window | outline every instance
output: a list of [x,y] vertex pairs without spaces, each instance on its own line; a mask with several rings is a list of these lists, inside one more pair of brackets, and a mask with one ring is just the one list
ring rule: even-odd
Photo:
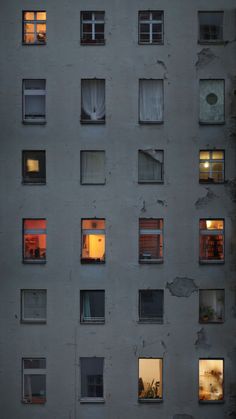
[[101,290],[91,290],[87,291],[80,291],[80,317],[81,323],[104,323],[105,319],[105,291]]
[[44,11],[24,11],[23,14],[23,43],[32,45],[33,44],[46,44],[46,12]]
[[46,178],[45,155],[45,151],[26,150],[28,151],[22,151],[22,179],[24,184],[45,184],[46,182]]
[[150,79],[146,80],[142,79],[144,80],[139,80],[139,121],[142,123],[159,123],[163,122],[163,80],[158,80]]
[[163,262],[163,219],[140,219],[139,222],[139,261],[143,263],[154,263]]
[[163,320],[163,302],[164,294],[163,290],[153,290],[147,289],[149,290],[140,290],[139,293],[139,320],[142,322],[162,322]]
[[46,234],[47,236],[46,227],[46,219],[23,219],[23,246],[24,250],[23,255],[23,261],[31,263],[42,263],[46,262]]
[[139,150],[138,155],[138,179],[139,183],[159,183],[163,182],[163,172],[164,152],[161,150],[146,149],[148,150]]
[[223,394],[224,366],[224,359],[199,359],[199,402],[210,402],[223,401],[224,396]]
[[198,16],[199,18],[199,42],[204,43],[213,43],[218,41],[223,41],[223,12],[212,12],[206,11],[208,12],[199,12]]
[[105,151],[81,151],[81,184],[105,184]]
[[163,12],[161,11],[140,11],[139,14],[139,43],[144,44],[162,44],[163,42]]
[[81,263],[105,263],[105,219],[82,219],[82,250]]
[[224,113],[224,80],[200,80],[200,123],[211,124],[219,124],[224,123],[225,116]]
[[21,290],[21,321],[31,323],[46,323],[46,290],[34,289],[36,290]]
[[46,401],[46,358],[25,358],[21,361],[23,361],[23,402],[27,403],[38,404],[44,404]]
[[105,80],[99,79],[83,79],[81,82],[81,98],[82,102],[81,107],[81,122],[100,123],[105,123]]
[[96,357],[91,358],[87,357],[82,357],[84,358],[80,358],[81,370],[81,399],[87,399],[91,398],[93,399],[97,398],[99,399],[103,398],[103,378],[104,358]]
[[29,79],[27,80],[23,80],[23,122],[28,123],[45,123],[46,118],[45,111],[45,97],[46,81],[42,79]]
[[224,151],[220,150],[201,150],[199,157],[199,179],[200,183],[224,183]]
[[94,12],[88,11],[85,11],[81,12],[81,44],[92,45],[100,45],[105,43],[104,32],[105,20],[104,22],[105,14],[106,13],[99,11]]
[[139,401],[161,401],[163,398],[162,372],[163,366],[163,362],[161,358],[139,358],[139,374],[138,391],[138,395]]
[[201,219],[200,222],[200,262],[205,263],[209,262],[220,263],[224,262],[224,220],[220,219]]
[[224,320],[224,290],[221,289],[217,290],[212,290],[206,289],[208,290],[199,290],[199,323],[222,323]]

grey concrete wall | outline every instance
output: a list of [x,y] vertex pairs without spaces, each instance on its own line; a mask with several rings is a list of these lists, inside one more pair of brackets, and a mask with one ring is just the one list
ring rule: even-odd
[[[159,418],[164,419],[219,419],[236,417],[235,386],[236,343],[235,330],[236,293],[235,276],[235,187],[235,106],[235,0],[161,0],[157,3],[153,0],[102,0],[98,3],[94,0],[43,0],[37,5],[29,0],[2,2],[0,21],[1,42],[0,91],[1,144],[0,165],[1,204],[0,209],[1,272],[0,311],[1,315],[0,342],[0,418],[5,419],[93,419]],[[166,287],[178,277],[190,278],[186,288],[195,284],[197,288],[226,288],[226,322],[221,325],[199,325],[198,320],[198,293],[196,289],[187,297],[178,297]],[[199,126],[198,87],[200,78],[225,78],[226,123],[221,126]],[[225,359],[225,403],[218,405],[198,405],[198,361],[200,357],[221,357]],[[203,266],[198,264],[199,218],[225,218],[225,264]],[[47,403],[43,406],[21,404],[21,357],[47,357]],[[93,217],[106,218],[106,264],[99,266],[80,265],[80,219]],[[138,260],[138,217],[164,218],[164,263],[159,265],[139,265]],[[138,125],[138,82],[140,78],[164,78],[164,124],[152,126]],[[80,78],[106,78],[106,125],[80,125]],[[138,357],[164,357],[163,402],[156,404],[140,404],[137,399]],[[47,263],[43,266],[22,264],[22,218],[48,218]],[[43,126],[27,126],[22,124],[22,82],[23,78],[45,78],[47,82],[47,124]],[[80,404],[80,372],[79,357],[96,356],[105,357],[104,386],[105,404]],[[47,325],[20,325],[20,289],[47,288],[48,310]],[[226,170],[226,183],[222,185],[198,185],[198,154],[200,149],[225,148]],[[137,183],[138,148],[163,149],[165,154],[164,185],[141,185]],[[79,295],[80,289],[106,289],[106,325],[79,325]],[[198,45],[197,10],[225,10],[224,45],[206,46]],[[138,10],[164,10],[165,34],[163,46],[138,46]],[[47,186],[25,186],[21,184],[21,153],[23,149],[47,150]],[[80,10],[98,10],[106,12],[106,45],[97,47],[80,46]],[[80,186],[80,150],[106,150],[106,186]],[[138,324],[138,290],[147,288],[164,289],[164,325]],[[22,10],[47,10],[47,46],[21,46]]]

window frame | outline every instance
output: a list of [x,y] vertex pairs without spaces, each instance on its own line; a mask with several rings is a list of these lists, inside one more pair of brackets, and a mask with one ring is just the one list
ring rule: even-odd
[[[199,10],[198,13],[198,43],[201,44],[210,44],[217,45],[224,44],[224,10]],[[200,15],[205,13],[209,13],[213,14],[220,13],[222,14],[222,23],[221,27],[222,37],[221,39],[211,39],[209,40],[201,38],[200,19]]]
[[[212,288],[210,289],[206,288],[208,289],[199,289],[199,323],[202,324],[221,324],[225,323],[225,289],[222,288],[218,289],[217,288],[213,289]],[[202,318],[204,317],[200,315],[201,307],[201,293],[206,291],[219,291],[223,292],[223,305],[222,316],[222,320],[214,320],[212,321],[208,320],[204,321]]]
[[[46,10],[23,10],[22,13],[22,45],[30,46],[35,45],[46,45],[47,43],[47,14]],[[35,41],[31,43],[25,42],[24,38],[25,32],[25,24],[27,24],[28,23],[33,24],[34,26],[34,33],[33,31]],[[46,28],[45,37],[45,41],[41,42],[37,41],[37,24],[45,24]],[[32,20],[26,20],[24,19],[25,13],[34,13],[34,19]],[[37,20],[37,13],[46,13],[46,19],[44,20]]]
[[[105,391],[104,380],[105,362],[105,358],[103,357],[98,356],[85,357],[80,357],[79,362],[80,360],[80,403],[104,403],[105,401]],[[97,396],[82,396],[82,360],[84,359],[96,359],[103,360],[102,365],[102,391],[103,395],[101,397]],[[93,376],[96,376],[96,374],[93,374]],[[87,390],[88,393],[88,387],[86,390]],[[89,375],[85,376],[88,377],[88,376]]]
[[[146,218],[143,217],[139,218],[139,245],[139,264],[160,264],[164,262],[164,218],[144,217]],[[162,249],[162,256],[161,258],[153,259],[147,257],[146,259],[141,259],[140,256],[140,239],[141,235],[154,235],[158,236],[159,235],[162,240],[162,246],[160,245],[158,250],[160,254],[160,250]],[[162,225],[162,229],[144,229],[140,228],[140,221],[142,220],[155,220],[161,221]],[[141,234],[141,231],[145,231],[146,232]],[[155,230],[155,233],[152,232]]]
[[[47,218],[23,218],[22,221],[22,262],[25,264],[46,264],[47,260]],[[46,234],[46,249],[45,258],[40,259],[34,258],[30,259],[25,258],[25,230],[24,225],[25,221],[29,221],[27,220],[42,220],[46,221],[46,232],[40,234]]]
[[[89,124],[93,125],[100,124],[105,124],[106,122],[106,79],[104,78],[81,78],[81,84],[80,82],[81,88],[81,104],[80,123],[83,124]],[[104,94],[105,106],[105,110],[104,117],[103,117],[100,119],[93,119],[85,117],[86,113],[83,107],[83,83],[87,81],[103,81],[104,87]]]
[[[105,264],[106,262],[106,219],[104,218],[82,218],[81,221],[81,251],[80,258],[81,264],[92,264],[90,265],[97,264]],[[83,244],[83,239],[84,235],[83,232],[86,231],[90,231],[94,232],[99,231],[100,233],[95,234],[96,235],[104,235],[105,237],[105,241],[104,246],[105,250],[104,255],[104,260],[98,260],[92,257],[90,261],[89,258],[83,258],[82,254]],[[96,222],[97,221],[104,221],[105,225],[105,229],[83,229],[83,221],[87,221],[87,220]],[[91,233],[87,235],[91,235],[93,233]],[[103,232],[101,233],[102,230]]]
[[[23,79],[22,82],[22,122],[25,124],[33,124],[42,125],[46,124],[46,79]],[[44,97],[44,115],[37,117],[38,116],[32,117],[34,116],[26,117],[26,109],[25,100],[26,96],[40,96]],[[44,81],[44,84],[45,88],[43,89],[26,89],[25,85],[27,81]],[[32,93],[27,93],[27,91],[29,91]]]
[[[225,402],[225,359],[222,357],[208,357],[202,358],[202,357],[198,359],[198,400],[199,404],[221,404]],[[209,361],[213,360],[215,361],[220,360],[218,361],[223,361],[223,374],[222,393],[222,399],[218,400],[201,400],[199,396],[200,386],[200,361],[203,361],[201,360],[206,361],[210,360]]]
[[[47,367],[46,358],[44,357],[23,357],[22,360],[22,403],[26,404],[43,405],[47,402]],[[36,375],[45,376],[45,396],[43,400],[39,401],[30,401],[25,398],[25,392],[24,379],[25,375]],[[24,361],[27,360],[45,360],[45,368],[24,368]]]
[[[164,111],[165,113],[164,104],[165,100],[164,93],[165,95],[164,82],[164,78],[139,78],[138,92],[138,123],[141,125],[159,125],[164,124]],[[162,82],[162,118],[157,120],[153,120],[141,119],[141,83],[144,81],[158,81]]]
[[[97,290],[91,289],[87,289],[85,290],[80,290],[80,323],[83,324],[105,324],[105,290],[95,289]],[[104,317],[94,317],[90,316],[90,318],[86,318],[86,316],[84,316],[84,293],[95,292],[102,294],[103,294],[103,303]]]
[[[139,289],[138,299],[139,297],[138,306],[138,310],[139,318],[138,323],[148,324],[152,323],[151,324],[155,323],[156,324],[163,324],[164,322],[164,290],[162,289],[151,289],[147,288],[149,289]],[[162,294],[162,299],[161,297],[162,303],[162,316],[160,317],[146,317],[148,316],[143,317],[141,312],[142,308],[142,293],[146,293],[144,292],[157,292]]]
[[[164,387],[163,383],[164,371],[164,357],[154,357],[148,356],[150,357],[141,356],[139,357],[138,358],[138,379],[137,381],[138,385],[137,387],[138,403],[162,403],[164,400]],[[161,361],[161,375],[160,380],[162,384],[162,397],[160,398],[140,398],[139,395],[139,372],[140,374],[139,367],[139,361],[143,359],[150,360],[156,360]]]
[[[44,150],[22,150],[22,184],[25,185],[45,185],[46,183],[46,151]],[[42,165],[42,171],[44,175],[45,176],[32,178],[28,177],[28,181],[27,178],[27,174],[26,165],[28,157],[27,158],[27,153],[30,153],[34,154],[40,153],[41,155],[38,159],[39,161]]]
[[[96,150],[92,149],[94,150],[80,150],[80,184],[83,185],[105,185],[106,183],[106,151],[104,150]],[[89,182],[83,181],[83,155],[86,153],[102,153],[104,156],[104,180],[103,182],[99,182],[93,183],[95,182]]]
[[[221,185],[225,183],[225,150],[223,149],[201,149],[199,152],[199,183],[202,184],[208,184],[217,185],[221,184]],[[200,164],[206,162],[208,162],[209,164],[209,173],[211,174],[214,172],[211,167],[213,163],[222,163],[223,165],[222,176],[223,180],[218,182],[215,182],[208,179],[209,180],[201,180],[200,177],[201,173],[205,173],[200,171]],[[213,157],[212,157],[214,152],[222,152],[223,154],[223,159],[213,159]],[[200,156],[201,152],[208,152],[210,155],[209,159],[201,159]]]
[[[96,10],[97,11],[86,10],[88,11],[84,10],[80,12],[80,29],[81,27],[80,34],[80,44],[83,45],[90,46],[88,45],[96,46],[105,45],[105,12],[104,10],[100,11]],[[92,27],[92,39],[84,39],[84,32],[83,28],[84,24],[90,24]],[[100,40],[96,39],[96,24],[103,24],[103,39]],[[84,20],[83,15],[85,13],[92,13],[92,19],[90,20]],[[103,21],[97,20],[95,19],[96,13],[103,13]]]
[[[47,322],[47,290],[45,289],[21,289],[21,323],[27,324],[46,324]],[[45,294],[45,311],[46,313],[45,318],[38,318],[38,319],[33,317],[29,318],[28,316],[28,318],[24,316],[25,309],[24,306],[24,295],[26,291],[37,292],[37,291],[42,292],[42,290]]]
[[[226,89],[225,85],[226,83],[226,79],[220,78],[200,78],[199,81],[199,124],[202,125],[224,125],[226,122],[226,94],[225,96]],[[201,119],[201,83],[204,82],[214,82],[212,81],[219,82],[223,82],[223,116],[222,120],[218,121],[203,119]]]
[[[199,263],[204,265],[205,264],[224,264],[225,262],[225,219],[223,218],[210,217],[208,218],[200,218],[199,221]],[[211,235],[213,236],[222,235],[223,239],[223,250],[222,255],[223,253],[223,259],[202,259],[201,256],[201,236],[205,236],[206,235]],[[201,221],[206,221],[204,222],[211,221],[215,221],[215,220],[219,221],[223,221],[223,230],[219,229],[214,229],[210,230],[206,229],[201,229],[200,225]]]
[[139,149],[138,152],[138,183],[141,184],[163,184],[164,182],[164,150],[156,149],[152,149],[154,151],[162,154],[162,162],[160,162],[161,168],[161,180],[144,180],[140,179],[140,168],[139,170],[140,162],[140,156],[142,153],[145,154],[145,152],[149,151],[150,149]]
[[[164,45],[164,11],[162,10],[140,10],[138,13],[138,44],[141,45]],[[153,24],[160,24],[161,22],[162,28],[162,37],[161,41],[153,41],[153,30],[151,32],[151,28],[153,29]],[[147,42],[141,40],[141,24],[148,24],[149,26],[149,41]],[[162,15],[162,20],[160,21],[156,20],[152,20],[152,15],[150,20],[150,15],[153,13],[161,13]],[[146,20],[142,21],[140,17],[142,12],[143,13],[149,13],[149,20],[145,21]]]

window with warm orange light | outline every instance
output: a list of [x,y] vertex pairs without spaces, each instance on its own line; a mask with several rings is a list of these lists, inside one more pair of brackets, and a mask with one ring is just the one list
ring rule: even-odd
[[212,262],[217,263],[224,262],[224,219],[201,219],[200,222],[200,262],[203,263]]
[[224,397],[223,385],[224,375],[224,359],[199,359],[199,402],[211,402],[222,401]]
[[46,261],[46,235],[47,237],[46,228],[46,219],[24,219],[23,222],[23,261],[26,262],[41,263]]
[[105,263],[105,219],[82,219],[82,242],[81,263]]
[[46,44],[46,11],[24,11],[23,14],[23,43],[32,45],[33,44]]
[[163,261],[163,219],[145,219],[143,218],[139,220],[139,262],[146,263],[157,263]]
[[201,150],[199,157],[199,179],[200,183],[224,183],[224,150]]
[[45,156],[45,151],[25,150],[22,153],[22,169],[23,183],[26,184],[45,184],[46,182]]
[[163,398],[163,387],[162,378],[163,360],[160,358],[139,358],[139,369],[138,392],[138,397],[139,401],[161,401]]

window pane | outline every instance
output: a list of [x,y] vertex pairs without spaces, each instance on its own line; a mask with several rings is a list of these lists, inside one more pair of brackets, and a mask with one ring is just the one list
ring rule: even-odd
[[220,123],[224,122],[224,80],[200,80],[200,122],[211,123]]
[[161,122],[163,119],[163,80],[149,80],[140,80],[139,89],[139,95],[140,121],[145,122]]
[[200,36],[200,40],[204,41],[210,41],[223,40],[223,12],[200,12],[199,14]]
[[34,20],[34,12],[24,12],[24,20]]
[[139,386],[138,395],[139,399],[162,399],[162,359],[149,359],[143,358],[139,360]]
[[94,122],[99,121],[105,121],[105,80],[90,79],[86,80],[81,80],[81,93],[82,107],[81,120],[86,121]]
[[37,20],[46,20],[46,12],[37,12]]
[[44,358],[27,358],[29,359],[24,359],[23,362],[24,369],[45,369],[46,367],[46,359]]
[[37,151],[31,150],[33,151],[23,151],[22,155],[23,171],[23,183],[45,183],[46,179],[45,156],[45,152],[43,151]]
[[24,261],[46,261],[46,219],[31,219],[29,220],[24,220]]
[[206,159],[206,160],[210,158],[210,152],[206,151],[201,151],[200,154],[200,159]]
[[81,370],[81,397],[103,397],[103,368],[104,358],[80,358]]
[[104,19],[104,12],[95,12],[95,20],[103,21]]
[[163,244],[162,229],[163,221],[158,219],[140,219],[139,224],[140,231],[139,238],[139,260],[146,263],[154,261],[162,261],[163,257]]
[[199,401],[210,401],[223,400],[223,381],[224,367],[223,360],[211,359],[200,359],[199,362]]
[[164,294],[162,290],[143,290],[139,292],[140,294],[140,320],[148,320],[146,321],[155,320],[162,320],[163,316],[163,294]]
[[224,290],[199,290],[199,321],[202,323],[220,323],[224,321]]
[[46,399],[46,375],[33,375],[25,374],[24,377],[24,400],[30,403],[33,403],[38,404],[45,403]]
[[86,263],[97,263],[105,261],[105,220],[89,219],[85,220],[82,220],[82,247],[81,262]]
[[212,157],[213,159],[217,159],[221,160],[219,159],[224,159],[224,152],[222,151],[213,151],[212,153]]
[[144,181],[149,182],[159,182],[163,180],[163,151],[155,150],[141,150],[139,151],[138,160],[139,180],[140,182]]
[[22,302],[23,306],[22,313],[22,320],[37,320],[41,321],[46,320],[46,290],[23,290],[22,293]]
[[81,320],[82,322],[91,321],[104,322],[105,313],[104,300],[105,292],[103,291],[81,291]]

